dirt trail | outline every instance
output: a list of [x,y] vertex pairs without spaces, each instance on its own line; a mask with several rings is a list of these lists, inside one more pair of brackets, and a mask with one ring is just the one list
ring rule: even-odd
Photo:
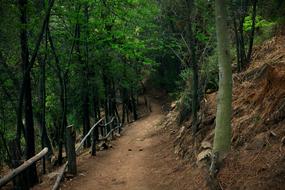
[[78,176],[69,181],[67,181],[62,185],[62,189],[75,190],[83,189],[88,190],[94,189],[109,190],[167,190],[178,189],[183,190],[189,189],[185,183],[187,179],[185,172],[187,173],[186,167],[184,164],[177,160],[173,152],[172,144],[169,140],[169,135],[163,132],[156,126],[164,117],[158,104],[152,103],[153,111],[150,115],[144,117],[125,128],[121,137],[112,142],[113,148],[109,150],[99,152],[95,158],[88,155],[81,157],[79,161]]

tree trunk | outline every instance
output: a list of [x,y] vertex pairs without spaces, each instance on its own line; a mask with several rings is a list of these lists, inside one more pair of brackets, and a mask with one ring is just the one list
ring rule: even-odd
[[240,48],[239,40],[239,36],[236,20],[234,16],[233,22],[235,35],[236,45],[236,51],[237,63],[237,67],[239,73],[242,69],[241,61]]
[[239,22],[239,50],[241,65],[242,69],[244,69],[246,62],[245,44],[244,39],[244,33],[243,28],[244,24],[245,16],[242,16],[242,17]]
[[131,104],[133,115],[133,119],[136,121],[138,118],[137,110],[136,105],[136,101],[133,93],[133,89],[132,88],[131,97]]
[[41,141],[42,149],[46,147],[48,148],[48,152],[47,156],[45,157],[43,157],[43,172],[45,175],[45,159],[46,157],[50,160],[51,156],[53,153],[51,142],[48,136],[46,126],[46,119],[45,121],[46,113],[46,82],[46,63],[47,59],[48,41],[48,24],[46,25],[45,42],[45,54],[43,60],[41,56],[39,56],[40,70],[40,104],[41,110],[40,117]]
[[47,33],[51,49],[55,59],[56,74],[58,78],[60,87],[60,95],[61,115],[61,121],[59,125],[57,144],[58,142],[58,164],[61,165],[62,165],[63,158],[62,156],[64,140],[64,134],[65,128],[67,125],[67,112],[66,114],[67,108],[67,91],[66,93],[67,87],[67,74],[64,74],[60,66],[59,59],[56,53],[56,50],[48,26],[47,31]]
[[186,0],[187,3],[188,15],[187,29],[186,33],[189,46],[191,52],[188,53],[191,55],[191,62],[193,75],[192,76],[192,132],[194,136],[197,131],[197,121],[198,103],[199,105],[198,96],[198,80],[199,76],[198,63],[196,57],[196,42],[195,37],[193,33],[192,21],[192,17],[194,8],[194,0]]
[[[30,67],[29,62],[28,39],[27,30],[26,25],[27,27],[27,0],[19,0],[20,17],[20,21],[22,25],[20,32],[21,52],[22,64],[24,73],[23,82],[25,88],[23,88],[25,93],[24,94],[24,111],[25,115],[26,135],[26,158],[28,159],[34,156],[35,154],[35,138],[34,134],[33,113],[32,103],[31,86],[31,80],[29,68]],[[28,170],[29,181],[28,182],[30,187],[34,185],[38,182],[36,166],[35,164],[32,164],[30,168]]]
[[[231,141],[231,126],[232,104],[232,73],[231,62],[230,49],[229,30],[227,26],[227,5],[225,0],[216,0],[216,9],[215,7],[216,15],[216,26],[217,38],[219,61],[219,87],[217,107],[215,133],[213,150],[215,161],[220,164],[222,160],[230,149]],[[215,168],[215,166],[211,168]]]
[[[96,147],[97,141],[99,138],[99,126],[97,126],[92,133],[92,137],[91,154],[92,156],[96,156]],[[96,94],[93,98],[93,102],[94,114],[95,121],[99,120],[100,118],[100,113],[99,102],[97,97],[97,92],[95,92]]]
[[256,15],[257,1],[259,0],[253,0],[253,7],[252,20],[251,33],[249,39],[249,46],[247,56],[247,65],[250,62],[252,53],[253,44],[254,40],[255,28],[256,19]]
[[[15,168],[19,167],[22,164],[21,159],[21,152],[18,148],[16,144],[17,144],[16,140],[13,140],[9,142],[9,148],[11,153],[12,161],[11,159],[12,165],[12,167]],[[20,174],[16,177],[13,180],[14,189],[17,189],[22,188],[20,189],[25,190],[29,189],[27,181],[27,171],[25,171],[21,174]]]
[[75,176],[77,173],[76,156],[75,146],[76,134],[74,129],[73,126],[68,126],[66,129],[66,139],[67,149],[68,167],[68,172],[73,175]]
[[58,164],[61,165],[63,164],[63,157],[62,152],[63,154],[63,148],[65,140],[65,129],[67,125],[67,113],[66,115],[67,107],[66,89],[66,79],[64,79],[61,88],[61,98],[60,96],[61,103],[61,107],[62,111],[60,127],[59,131],[58,148]]
[[[84,8],[85,22],[84,31],[85,35],[84,33],[85,57],[85,61],[80,64],[84,64],[82,68],[83,68],[82,72],[84,80],[82,83],[85,86],[82,86],[83,108],[83,128],[85,132],[84,135],[86,135],[90,129],[90,122],[89,103],[89,62],[88,64],[89,56],[88,39],[89,35],[88,28],[89,17],[88,4],[85,4]],[[89,137],[84,144],[84,147],[87,148],[91,146],[91,138]],[[80,32],[78,28],[78,41],[80,37]],[[79,50],[80,43],[79,45],[79,40],[77,45]]]

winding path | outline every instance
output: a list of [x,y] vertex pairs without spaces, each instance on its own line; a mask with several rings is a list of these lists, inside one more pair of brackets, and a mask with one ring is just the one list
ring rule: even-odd
[[67,190],[175,190],[187,190],[187,172],[189,172],[186,165],[184,165],[181,161],[177,160],[173,152],[173,146],[169,139],[169,134],[160,129],[158,124],[165,117],[161,112],[161,106],[153,102],[152,105],[153,112],[149,115],[142,118],[126,127],[121,137],[114,141],[112,143],[113,148],[105,151],[100,151],[96,157],[92,157],[87,154],[79,158],[78,171],[78,176],[70,180],[65,181],[62,185],[62,189]]

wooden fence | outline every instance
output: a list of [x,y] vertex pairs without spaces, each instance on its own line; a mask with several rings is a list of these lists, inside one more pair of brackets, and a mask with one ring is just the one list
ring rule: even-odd
[[[113,135],[116,130],[120,133],[122,124],[118,122],[117,118],[113,117],[107,122],[103,123],[104,119],[103,117],[95,123],[91,128],[87,134],[82,139],[77,147],[75,147],[75,137],[76,139],[75,131],[73,125],[67,126],[66,130],[67,156],[68,161],[60,168],[56,181],[52,188],[54,190],[58,190],[60,186],[60,183],[64,176],[64,172],[65,172],[67,168],[69,173],[76,175],[77,169],[76,162],[76,158],[80,153],[81,148],[82,148],[84,143],[96,128],[100,136],[100,138],[93,136],[92,148],[96,153],[96,147],[97,141],[99,142],[107,139]],[[11,172],[0,179],[0,188],[4,186],[18,175],[24,171],[33,164],[45,156],[48,152],[48,148],[44,148],[43,150],[33,157],[26,161],[21,165],[13,170]]]
[[26,161],[21,165],[13,170],[11,172],[0,179],[0,188],[7,184],[8,182],[12,180],[18,175],[24,171],[34,163],[39,160],[47,154],[48,150],[48,148],[44,148],[43,150],[33,157]]
[[[71,137],[71,133],[67,133],[67,139],[74,139],[69,142],[72,143],[66,146],[69,147],[74,150],[67,150],[67,152],[74,152],[75,154],[68,153],[68,155],[73,155],[68,157],[68,161],[60,168],[56,181],[52,188],[52,190],[58,190],[60,186],[60,182],[61,182],[65,172],[67,168],[71,174],[76,175],[77,166],[76,165],[76,158],[80,153],[81,148],[82,148],[84,143],[87,139],[97,127],[98,130],[100,134],[101,138],[97,139],[96,138],[94,139],[93,137],[93,141],[95,140],[102,141],[107,140],[110,136],[111,138],[116,130],[120,133],[122,125],[121,123],[118,123],[116,118],[112,117],[109,121],[104,124],[101,124],[103,120],[103,118],[96,122],[89,131],[83,138],[77,147],[75,149],[75,138]],[[96,143],[97,142],[92,142],[92,143],[96,145]],[[91,147],[96,149],[96,146]],[[100,127],[101,130],[99,130]],[[69,130],[72,131],[72,129]],[[68,126],[71,127],[73,126]]]

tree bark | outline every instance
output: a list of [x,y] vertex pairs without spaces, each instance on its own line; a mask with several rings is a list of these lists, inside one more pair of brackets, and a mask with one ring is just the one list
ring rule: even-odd
[[53,40],[50,33],[49,26],[47,29],[47,33],[51,49],[55,59],[56,74],[58,78],[60,87],[60,94],[61,114],[61,121],[59,126],[58,135],[58,140],[57,138],[58,144],[58,164],[61,165],[62,165],[63,158],[62,156],[64,140],[64,130],[67,125],[67,112],[66,114],[67,108],[67,99],[66,95],[67,85],[67,74],[64,74],[64,73],[61,68],[60,65],[59,59],[56,53],[56,50],[54,45]]
[[136,101],[134,95],[133,89],[132,88],[131,97],[131,104],[133,115],[133,119],[136,121],[138,118],[137,109],[136,105]]
[[189,53],[191,56],[191,63],[188,64],[192,66],[192,113],[192,132],[194,136],[197,131],[197,116],[199,100],[198,99],[198,84],[199,74],[198,63],[196,57],[196,46],[197,46],[195,38],[193,33],[193,29],[192,24],[193,20],[192,16],[194,11],[194,0],[186,0],[188,12],[188,19],[186,27],[187,31],[186,32],[186,37],[189,45]]
[[[85,22],[84,33],[85,31],[85,41],[84,39],[85,47],[85,62],[82,62],[82,64],[84,64],[82,72],[84,80],[82,83],[85,86],[82,86],[83,108],[83,128],[85,132],[84,135],[90,130],[90,124],[89,101],[89,61],[88,63],[89,58],[89,54],[88,39],[89,35],[88,28],[89,17],[88,4],[85,4],[84,8]],[[91,146],[91,140],[89,137],[84,145],[87,148]],[[78,38],[80,38],[80,34],[78,34]],[[80,45],[79,43],[78,46]]]
[[[22,61],[23,74],[25,75],[23,77],[24,103],[25,122],[26,128],[26,154],[27,160],[35,155],[35,139],[34,135],[33,112],[32,104],[31,85],[31,80],[29,66],[30,68],[29,57],[28,43],[27,24],[27,2],[28,4],[27,0],[19,0],[20,18],[20,22],[22,26],[20,30],[21,55]],[[29,180],[28,182],[30,187],[34,185],[38,182],[36,166],[35,164],[32,164],[30,168],[28,170]]]
[[249,39],[249,46],[247,56],[247,65],[251,60],[252,51],[254,39],[255,29],[256,17],[257,1],[259,0],[253,0],[253,6],[252,21],[251,31]]
[[227,5],[226,0],[216,0],[216,6],[215,10],[216,14],[216,27],[218,47],[219,63],[219,87],[217,107],[215,132],[214,141],[213,152],[217,157],[218,162],[220,163],[230,149],[231,141],[231,125],[232,103],[232,71],[231,64],[229,32],[226,21],[227,17]]
[[233,22],[235,35],[236,45],[236,52],[237,62],[237,66],[238,72],[241,72],[242,68],[241,61],[240,51],[239,36],[237,25],[236,20],[234,15]]
[[66,132],[66,137],[67,149],[68,167],[68,172],[73,175],[75,176],[77,173],[76,156],[75,146],[76,134],[74,129],[73,126],[68,126]]

